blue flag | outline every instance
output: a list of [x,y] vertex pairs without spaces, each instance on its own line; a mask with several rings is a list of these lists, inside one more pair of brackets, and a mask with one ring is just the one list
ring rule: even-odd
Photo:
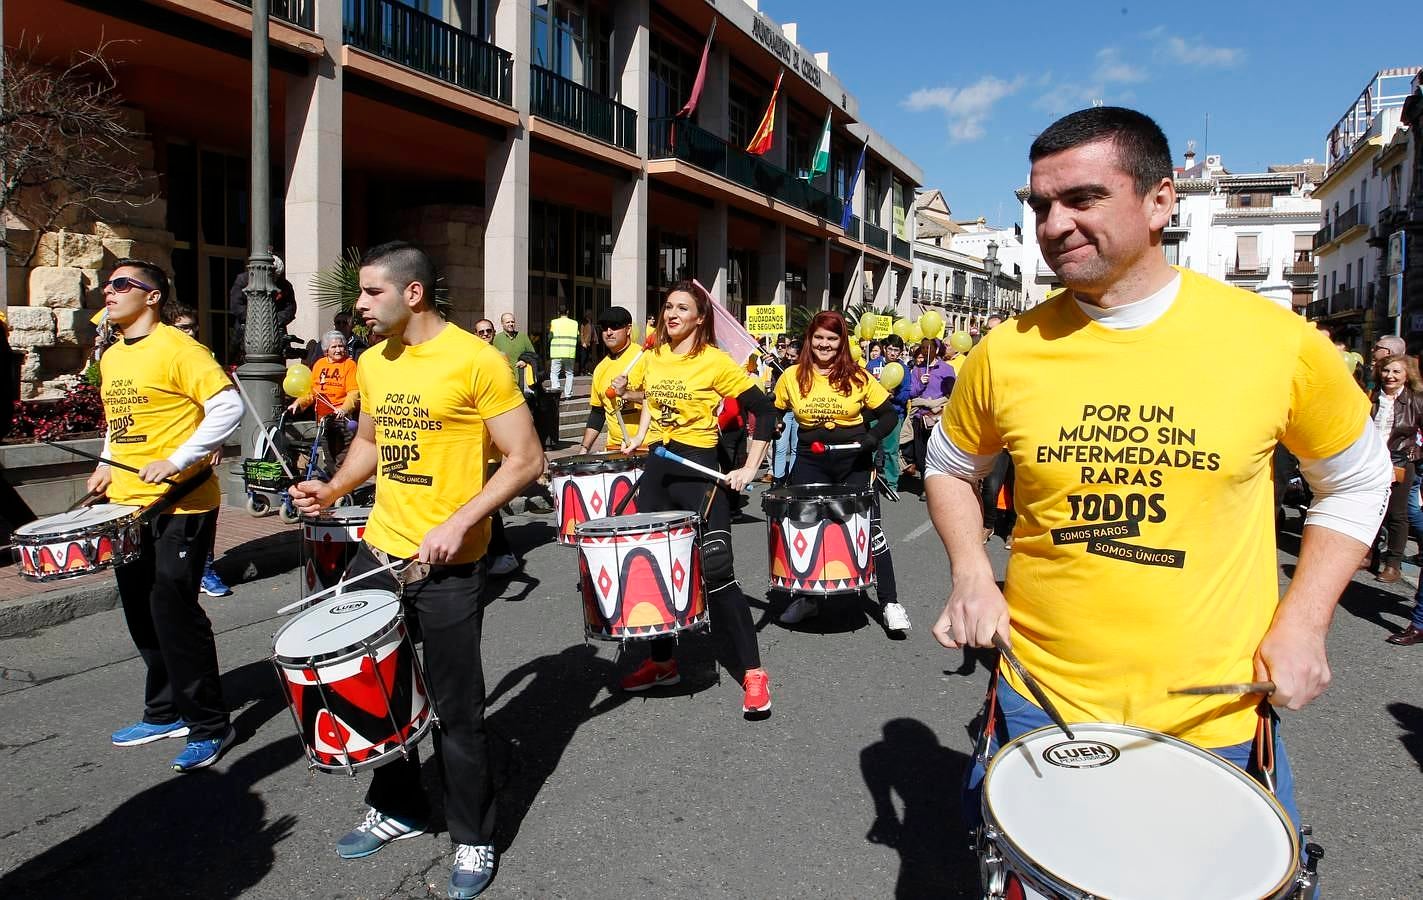
[[841,224],[842,230],[848,231],[853,212],[853,198],[857,183],[865,164],[868,140],[864,144],[855,170],[850,181],[848,191],[845,198]]

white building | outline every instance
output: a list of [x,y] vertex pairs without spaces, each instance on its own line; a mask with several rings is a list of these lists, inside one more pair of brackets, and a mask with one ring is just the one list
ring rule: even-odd
[[1010,315],[1023,310],[1020,261],[1022,250],[1021,232],[1018,227],[1003,229],[989,227],[982,218],[969,222],[955,222],[941,190],[931,189],[920,192],[915,203],[916,230],[913,251],[912,298],[921,309],[936,308],[944,314],[948,330],[966,329],[981,322],[994,312]]
[[[1219,155],[1211,154],[1198,164],[1193,147],[1188,146],[1184,165],[1175,170],[1177,206],[1163,234],[1163,250],[1169,263],[1266,295],[1282,305],[1302,308],[1310,302],[1316,280],[1311,245],[1321,217],[1321,203],[1312,197],[1313,180],[1320,177],[1324,168],[1309,160],[1294,165],[1270,166],[1262,173],[1230,173]],[[1027,306],[1035,305],[1060,283],[1041,255],[1036,236],[1034,215],[1026,201],[1027,187],[1016,192],[1023,203],[1023,264],[1028,270],[1024,278]]]

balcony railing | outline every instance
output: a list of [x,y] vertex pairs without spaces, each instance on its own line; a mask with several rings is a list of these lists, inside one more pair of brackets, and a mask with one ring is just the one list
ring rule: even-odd
[[[269,0],[269,8],[270,16],[310,30],[314,29],[316,0]],[[242,5],[251,8],[251,0],[236,0]]]
[[870,222],[863,222],[863,241],[867,245],[887,252],[889,248],[888,241],[888,231]]
[[691,164],[838,225],[843,212],[842,201],[756,156],[751,154],[682,118],[662,118],[649,121],[649,159],[675,158]]
[[1316,251],[1332,241],[1333,227],[1332,223],[1326,223],[1314,234],[1312,242],[1312,249]]
[[636,114],[634,110],[542,67],[530,65],[531,82],[530,109],[532,114],[631,152],[636,151]]
[[850,220],[849,227],[846,231],[846,236],[855,240],[861,240],[862,220],[857,216],[851,215]]
[[1322,318],[1328,315],[1329,311],[1328,306],[1329,302],[1327,298],[1313,301],[1306,306],[1306,318],[1313,320]]
[[1317,267],[1314,260],[1311,259],[1307,260],[1297,260],[1284,266],[1284,276],[1289,277],[1312,276],[1317,275]]
[[891,236],[891,252],[895,257],[906,260],[911,260],[911,248],[909,242],[897,236]]
[[1242,267],[1237,264],[1226,271],[1227,278],[1238,279],[1248,279],[1261,278],[1267,276],[1269,272],[1269,264],[1264,264],[1253,267]]
[[1355,309],[1358,305],[1355,292],[1352,288],[1346,287],[1337,289],[1330,298],[1330,312],[1335,313]]
[[506,104],[511,103],[512,75],[512,58],[510,54],[470,34],[394,0],[345,0],[344,41],[348,44],[446,82]]
[[1366,204],[1358,203],[1338,215],[1333,226],[1333,235],[1336,240],[1343,239],[1345,235],[1357,227],[1367,224],[1367,217]]

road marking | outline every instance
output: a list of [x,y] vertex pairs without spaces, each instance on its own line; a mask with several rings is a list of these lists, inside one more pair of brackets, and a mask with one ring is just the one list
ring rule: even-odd
[[910,542],[920,537],[932,528],[933,524],[932,520],[927,520],[914,529],[901,540],[905,543]]

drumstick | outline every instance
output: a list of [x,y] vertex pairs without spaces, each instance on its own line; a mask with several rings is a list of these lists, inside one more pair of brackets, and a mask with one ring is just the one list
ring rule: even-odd
[[1036,681],[1022,665],[1001,635],[995,632],[993,636],[993,644],[1026,685],[1031,693],[1056,726],[1062,730],[1070,740],[1075,740],[1075,736],[1055,706],[1042,690]]
[[71,512],[82,507],[92,505],[93,501],[103,495],[103,492],[98,490],[89,490],[86,494],[73,504],[66,509],[65,512]]
[[[621,373],[619,377],[626,377],[646,350],[639,349],[632,359]],[[604,391],[605,395],[608,399],[612,399],[616,398],[617,394],[616,390],[610,386]]]
[[278,609],[277,614],[282,615],[313,605],[317,601],[327,596],[343,589],[349,585],[380,573],[388,571],[409,562],[409,560],[403,558],[394,560],[380,567],[343,580],[337,584]]
[[1192,686],[1168,690],[1168,694],[1189,695],[1252,694],[1273,694],[1276,688],[1274,681],[1265,681]]
[[[139,469],[104,457],[98,454],[93,454],[71,446],[62,445],[52,440],[42,439],[42,442],[82,457],[87,458],[102,464],[117,468],[136,474],[141,474]],[[161,482],[175,486],[179,483],[171,478],[163,478]]]
[[667,449],[661,445],[652,448],[652,453],[689,468],[715,480],[726,485],[729,480],[725,474],[687,459]]
[[232,381],[236,386],[243,398],[245,410],[252,418],[259,434],[265,437],[272,448],[274,456],[285,474],[293,483],[300,481],[277,448],[274,442],[268,435],[268,429],[257,414],[256,408],[239,379],[233,377]]
[[862,445],[858,442],[852,442],[836,444],[826,444],[819,441],[811,442],[810,448],[812,453],[819,455],[829,452],[854,451],[862,449]]

